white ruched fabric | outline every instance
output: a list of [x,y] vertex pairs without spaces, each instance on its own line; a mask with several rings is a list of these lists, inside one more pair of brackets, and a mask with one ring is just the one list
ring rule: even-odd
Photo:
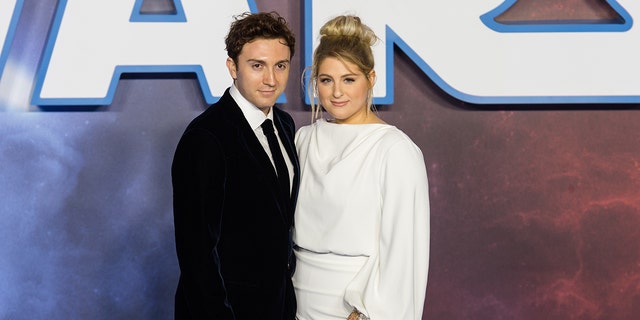
[[355,307],[373,320],[421,319],[426,291],[429,255],[429,204],[427,175],[422,153],[406,134],[393,126],[385,124],[339,124],[318,120],[313,125],[302,127],[296,134],[296,145],[300,159],[301,181],[295,217],[294,243],[303,249],[295,251],[298,262],[294,280],[298,302],[298,316],[301,320],[322,319],[345,319],[349,311]]

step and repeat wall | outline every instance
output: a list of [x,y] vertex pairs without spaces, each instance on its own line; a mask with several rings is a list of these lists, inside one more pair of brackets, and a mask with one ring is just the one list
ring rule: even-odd
[[640,136],[637,127],[640,120],[640,35],[635,22],[640,13],[638,1],[478,0],[373,0],[264,0],[234,1],[160,0],[98,1],[76,0],[0,0],[0,195],[0,319],[173,319],[173,296],[179,272],[175,253],[170,168],[176,145],[187,123],[219,98],[232,81],[225,66],[224,38],[233,16],[246,11],[277,11],[287,19],[298,38],[289,84],[278,104],[295,118],[297,127],[310,124],[311,115],[303,85],[303,71],[309,66],[319,27],[332,16],[346,13],[359,15],[381,38],[374,48],[378,78],[373,98],[382,119],[406,132],[423,151],[428,173],[431,203],[431,241],[429,278],[423,319],[636,319],[640,314]]

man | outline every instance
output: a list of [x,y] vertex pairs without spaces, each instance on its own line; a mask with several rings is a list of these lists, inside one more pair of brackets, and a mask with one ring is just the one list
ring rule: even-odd
[[[175,319],[278,319],[295,319],[296,302],[291,280],[294,264],[290,238],[299,180],[299,168],[293,141],[295,126],[290,116],[273,105],[284,90],[288,79],[291,59],[294,53],[295,38],[282,17],[274,12],[252,14],[246,13],[236,18],[225,40],[228,58],[226,63],[233,82],[220,99],[190,123],[178,144],[172,166],[172,179],[174,191],[174,218],[177,254],[181,272],[175,299]],[[270,118],[278,138],[273,137],[269,145],[268,130],[261,124]]]

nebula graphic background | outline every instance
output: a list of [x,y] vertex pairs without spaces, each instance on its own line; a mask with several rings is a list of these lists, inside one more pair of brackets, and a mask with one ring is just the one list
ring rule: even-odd
[[[595,106],[591,105],[475,106],[452,99],[433,84],[401,51],[395,50],[395,104],[379,107],[381,117],[406,132],[422,149],[428,169],[431,200],[431,262],[424,319],[573,319],[594,320],[637,319],[640,315],[640,135],[637,129],[640,117],[637,105]],[[120,82],[112,105],[95,108],[70,108],[53,111],[29,105],[35,74],[57,2],[27,0],[0,84],[0,257],[0,319],[171,319],[178,272],[173,232],[170,166],[177,140],[188,122],[207,107],[195,78],[190,75],[154,76],[125,76]],[[510,20],[610,19],[612,12],[603,0],[521,0],[502,18]],[[301,34],[301,2],[283,0],[255,1],[260,10],[279,10]],[[282,107],[293,115],[298,126],[309,124],[310,117],[296,82],[292,80],[286,92],[289,102]],[[292,70],[301,70],[300,55],[295,55]]]

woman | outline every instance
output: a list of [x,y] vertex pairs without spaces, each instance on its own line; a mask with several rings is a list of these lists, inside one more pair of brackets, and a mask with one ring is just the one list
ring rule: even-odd
[[[310,94],[318,97],[320,107],[312,101],[314,123],[299,130],[296,135],[296,145],[299,153],[301,170],[301,184],[296,212],[294,237],[297,266],[293,279],[298,303],[297,317],[301,320],[318,319],[367,319],[380,320],[421,319],[425,297],[429,249],[429,210],[427,177],[422,152],[403,132],[381,120],[372,109],[372,92],[375,81],[374,61],[371,47],[377,40],[376,34],[356,16],[339,16],[326,23],[320,30],[320,44],[315,50],[309,85]],[[322,108],[329,114],[330,120],[322,119]]]

